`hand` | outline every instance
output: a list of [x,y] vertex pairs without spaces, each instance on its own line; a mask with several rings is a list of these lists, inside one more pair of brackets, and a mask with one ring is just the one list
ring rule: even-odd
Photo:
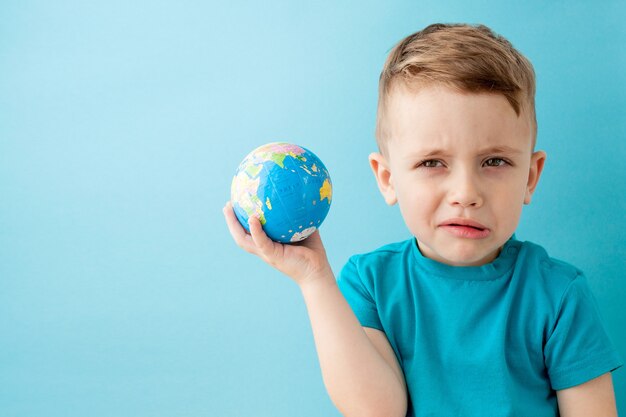
[[318,229],[305,240],[290,244],[283,244],[272,241],[265,233],[258,218],[252,216],[249,220],[250,235],[240,224],[229,201],[223,209],[227,225],[232,236],[237,245],[246,251],[258,256],[267,263],[290,277],[299,285],[321,277],[334,279]]

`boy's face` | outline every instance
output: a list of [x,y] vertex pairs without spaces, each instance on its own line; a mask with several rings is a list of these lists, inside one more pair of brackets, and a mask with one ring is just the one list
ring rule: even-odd
[[541,173],[545,159],[545,152],[532,152],[530,120],[523,113],[519,118],[504,96],[497,94],[478,94],[462,93],[444,87],[426,86],[416,93],[403,88],[396,88],[389,98],[387,112],[390,137],[387,143],[387,155],[370,154],[370,162],[386,202],[391,205],[398,203],[406,225],[417,239],[420,250],[424,256],[450,265],[463,266],[483,265],[492,261],[498,256],[501,247],[514,233],[519,221],[523,204],[529,204]]

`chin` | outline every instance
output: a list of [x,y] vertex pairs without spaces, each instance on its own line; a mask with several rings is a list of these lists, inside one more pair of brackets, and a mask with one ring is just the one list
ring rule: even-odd
[[454,266],[478,266],[490,263],[498,256],[500,246],[494,245],[493,242],[471,240],[467,239],[458,239],[438,241],[431,242],[432,245],[418,238],[418,244],[423,255],[439,262]]

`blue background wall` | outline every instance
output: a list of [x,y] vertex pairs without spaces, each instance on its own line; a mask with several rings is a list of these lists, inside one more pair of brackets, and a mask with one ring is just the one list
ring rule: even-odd
[[[306,2],[270,0],[266,2],[134,1],[2,1],[0,9],[0,416],[337,416],[323,387],[306,312],[297,286],[255,258],[236,248],[221,217],[235,167],[249,150],[268,141],[289,140],[312,149],[322,158],[334,178],[334,204],[322,230],[332,265],[338,271],[349,255],[408,237],[398,211],[384,205],[368,167],[367,154],[375,149],[373,134],[378,75],[388,50],[401,38],[433,22],[483,22],[508,38],[533,61],[538,75],[539,147],[548,151],[548,163],[533,204],[526,209],[517,237],[540,242],[554,255],[585,269],[613,340],[626,358],[625,215],[626,102],[625,1],[554,1],[396,1]],[[626,413],[626,371],[614,373],[619,408]]]

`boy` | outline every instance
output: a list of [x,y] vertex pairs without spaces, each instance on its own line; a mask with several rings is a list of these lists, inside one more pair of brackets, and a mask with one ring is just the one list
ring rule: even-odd
[[239,225],[228,203],[224,211],[229,229],[237,244],[291,277],[299,285],[309,313],[325,385],[334,403],[345,416],[354,416],[617,416],[610,372],[622,365],[602,326],[583,274],[571,265],[550,258],[540,246],[514,239],[523,204],[529,204],[543,168],[546,153],[534,150],[536,134],[534,73],[531,64],[507,41],[484,26],[436,24],[405,38],[392,50],[381,73],[376,135],[380,152],[370,155],[370,164],[386,204],[398,204],[404,220],[413,237],[407,241],[388,245],[368,254],[352,256],[336,282],[318,232],[299,245],[280,245],[268,239],[256,219],[250,219],[250,235]]

